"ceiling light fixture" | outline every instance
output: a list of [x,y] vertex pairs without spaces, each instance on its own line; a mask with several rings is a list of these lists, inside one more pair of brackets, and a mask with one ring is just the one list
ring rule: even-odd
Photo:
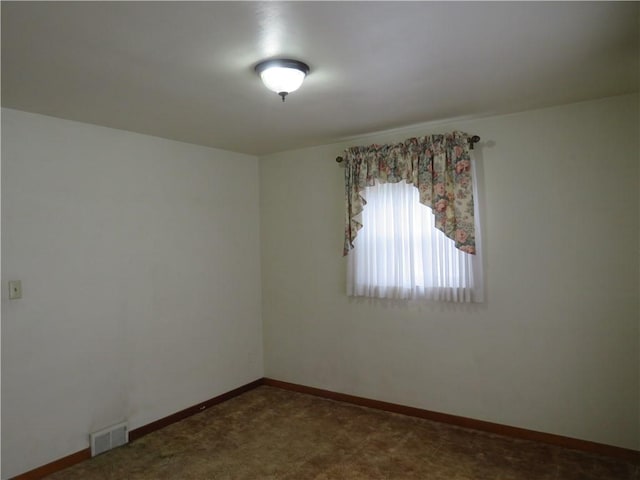
[[309,66],[302,62],[296,60],[286,59],[274,59],[261,62],[255,66],[255,70],[260,76],[265,86],[282,97],[283,103],[288,94],[298,89],[302,84],[304,79],[309,72]]

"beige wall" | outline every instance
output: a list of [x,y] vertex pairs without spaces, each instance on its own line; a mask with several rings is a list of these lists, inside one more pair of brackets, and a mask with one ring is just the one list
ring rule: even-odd
[[[2,109],[2,475],[4,479],[88,447],[88,433],[128,418],[130,428],[135,428],[262,377],[263,369],[259,252],[258,162],[255,157],[10,110]],[[23,299],[7,301],[6,280],[22,280]]]
[[[258,158],[6,109],[2,109],[2,478],[6,478],[87,447],[88,432],[127,418],[132,429],[263,376],[263,339],[265,370],[269,377],[418,407],[631,448],[640,448],[640,361],[639,142],[638,99],[635,95],[464,122],[408,128],[337,144],[272,155]],[[470,306],[355,300],[345,297],[345,263],[342,257],[343,171],[333,160],[348,145],[389,141],[456,128],[482,136],[483,144],[476,150],[481,196],[488,302]],[[22,279],[25,298],[8,302],[6,280]]]
[[[260,159],[262,276],[265,370],[268,377],[356,395],[629,448],[640,448],[639,325],[638,96],[632,95],[484,119],[406,129],[332,145],[280,153]],[[486,271],[486,304],[470,306],[348,299],[345,295],[345,261],[341,257],[343,222],[343,170],[333,160],[345,146],[399,140],[415,135],[444,132],[457,128],[483,137],[474,155],[478,164]]]

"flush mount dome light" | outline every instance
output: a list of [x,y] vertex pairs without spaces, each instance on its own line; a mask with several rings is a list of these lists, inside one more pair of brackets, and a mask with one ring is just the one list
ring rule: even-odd
[[260,76],[265,86],[282,97],[283,103],[288,94],[298,89],[302,84],[304,79],[309,72],[309,68],[307,64],[296,60],[286,59],[274,59],[261,62],[255,66],[255,70]]

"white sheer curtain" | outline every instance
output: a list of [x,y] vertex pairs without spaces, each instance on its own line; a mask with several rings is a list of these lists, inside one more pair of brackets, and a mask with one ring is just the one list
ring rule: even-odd
[[434,227],[434,217],[430,208],[420,203],[418,188],[402,181],[397,183],[385,183],[366,188],[363,195],[367,202],[362,213],[362,228],[354,242],[354,249],[348,253],[347,294],[353,296],[405,299],[421,298],[430,300],[456,302],[483,302],[482,269],[479,218],[476,205],[476,239],[477,253],[472,255],[455,248],[454,242]]

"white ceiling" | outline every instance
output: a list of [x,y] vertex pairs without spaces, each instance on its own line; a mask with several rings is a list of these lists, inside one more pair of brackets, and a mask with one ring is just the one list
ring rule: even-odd
[[[633,92],[639,89],[640,2],[512,2],[2,2],[2,106],[257,155],[335,141],[347,137],[424,122],[509,112]],[[282,55],[307,62],[312,70],[300,90],[291,94],[283,104],[278,96],[264,88],[252,68],[259,60]]]

